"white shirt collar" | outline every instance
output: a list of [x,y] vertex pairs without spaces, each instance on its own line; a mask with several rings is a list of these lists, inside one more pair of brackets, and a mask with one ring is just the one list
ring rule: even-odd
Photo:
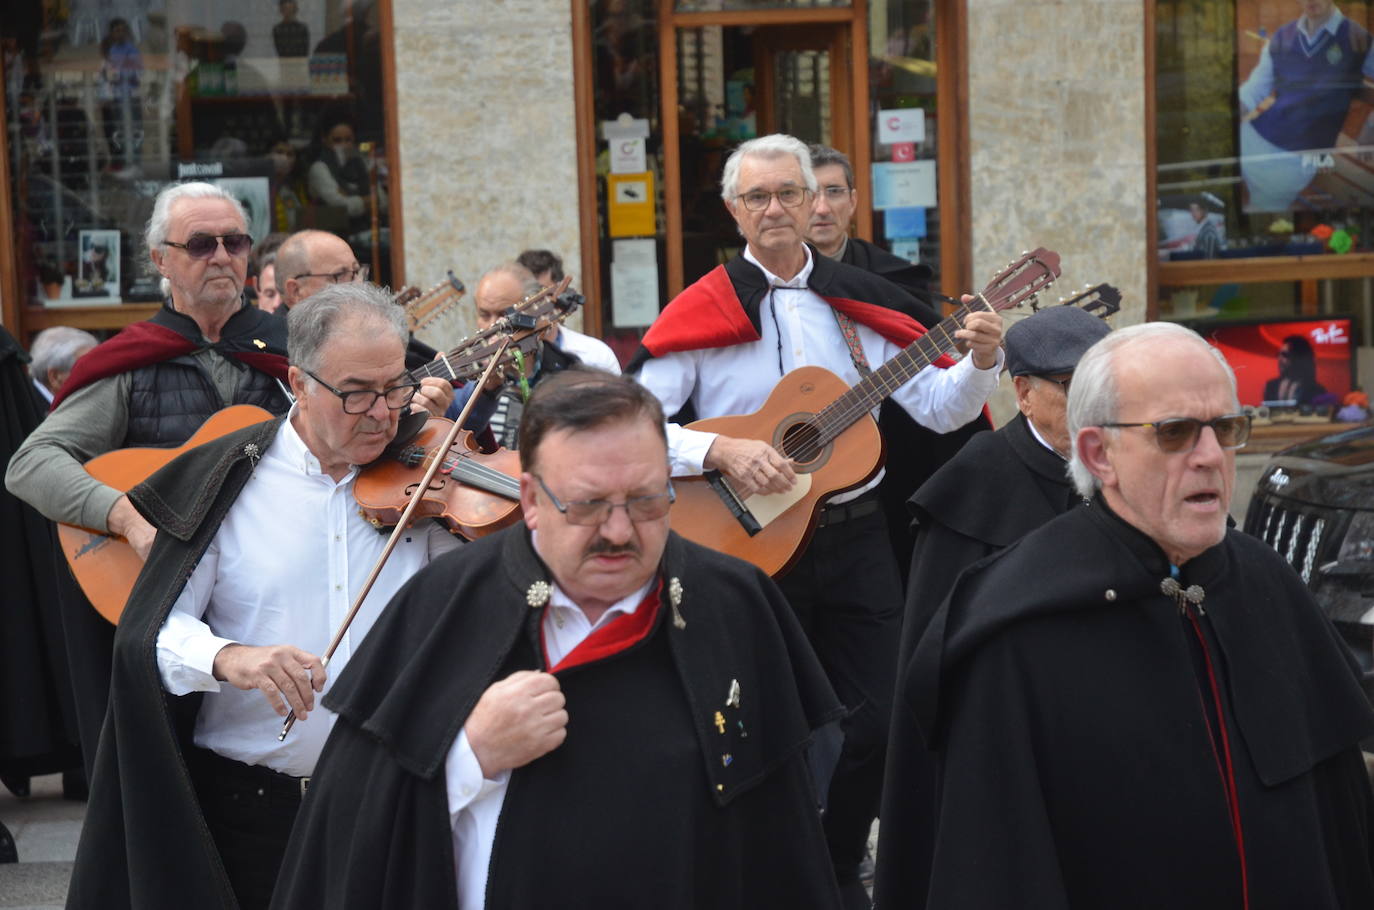
[[770,286],[771,287],[801,289],[807,288],[810,275],[814,265],[810,247],[803,243],[802,247],[807,260],[801,269],[793,278],[784,280],[770,271],[760,263],[750,247],[746,245],[743,255],[745,259],[759,268],[763,271]]
[[[656,573],[641,588],[611,605],[590,628],[594,631],[607,623],[616,616],[621,614],[630,615],[634,614],[647,596],[652,587],[659,581]],[[554,582],[551,586],[549,605],[553,609],[572,610],[582,613],[581,608]]]
[[1026,423],[1029,427],[1034,438],[1043,446],[1058,457],[1062,459],[1065,457],[1060,453],[1044,438],[1035,425],[1033,421],[1027,418]]
[[[329,476],[322,468],[321,462],[309,449],[295,427],[293,421],[298,411],[298,404],[293,404],[286,417],[268,454],[281,459],[307,476],[314,475]],[[337,483],[349,483],[356,475],[359,468],[355,465],[350,465],[349,472]],[[331,476],[330,481],[334,482]]]
[[44,384],[31,377],[31,381],[36,389],[40,392],[49,404],[53,401],[54,395]]
[[[1318,31],[1325,31],[1330,33],[1334,36],[1344,17],[1339,9],[1333,8],[1332,13]],[[1317,37],[1317,34],[1308,31],[1308,21],[1306,16],[1301,16],[1298,21],[1299,30],[1301,31],[1310,39]]]

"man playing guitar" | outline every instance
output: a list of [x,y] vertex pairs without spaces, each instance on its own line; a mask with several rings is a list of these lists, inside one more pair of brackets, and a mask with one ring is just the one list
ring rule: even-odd
[[[647,334],[637,362],[639,380],[660,398],[668,415],[689,408],[698,419],[757,410],[782,375],[804,365],[821,365],[853,384],[895,355],[921,330],[914,320],[893,310],[901,291],[877,276],[818,255],[804,242],[817,186],[806,145],[792,136],[774,135],[746,142],[726,161],[721,194],[748,245],[742,256],[711,272],[670,303]],[[829,788],[824,825],[836,873],[849,907],[868,906],[857,874],[880,795],[902,602],[901,584],[874,489],[881,475],[861,487],[829,498],[810,546],[780,583],[850,713],[843,723],[845,742]],[[915,420],[939,432],[953,430],[975,417],[997,384],[1000,365],[1001,319],[996,313],[973,313],[955,337],[969,344],[971,355],[949,369],[924,369],[892,395]],[[791,462],[765,441],[692,431],[670,423],[669,452],[675,476],[722,471],[742,499],[755,492],[783,493],[798,481]]]

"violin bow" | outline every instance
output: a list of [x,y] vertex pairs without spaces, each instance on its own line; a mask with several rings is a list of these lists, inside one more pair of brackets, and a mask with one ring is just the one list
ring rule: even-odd
[[[413,495],[396,524],[383,550],[346,615],[321,658],[322,668],[327,666],[376,581],[403,533],[407,530],[410,522],[423,497],[419,495]],[[469,397],[458,418],[453,423],[441,444],[435,449],[439,453],[447,453],[455,443],[477,399],[475,394]],[[498,343],[496,352],[490,358],[482,375],[478,388],[482,387],[502,361],[502,355],[511,342],[512,335],[508,334]],[[430,464],[415,489],[419,492],[428,489],[444,461],[443,457],[430,458]],[[282,743],[296,721],[296,716],[293,708],[289,713],[277,738]],[[505,323],[511,328],[508,319],[503,319],[498,325]]]

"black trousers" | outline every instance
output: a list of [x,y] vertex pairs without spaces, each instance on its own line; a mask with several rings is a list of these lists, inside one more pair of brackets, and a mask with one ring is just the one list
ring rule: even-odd
[[797,565],[778,582],[799,619],[836,692],[848,712],[841,724],[845,739],[828,790],[823,824],[836,872],[842,881],[854,876],[863,857],[872,820],[877,816],[883,779],[887,737],[892,708],[903,599],[900,580],[881,509],[866,515],[819,528]]
[[263,767],[246,765],[205,750],[196,749],[187,758],[203,813],[240,906],[244,910],[268,910],[280,865],[302,800],[298,780]]

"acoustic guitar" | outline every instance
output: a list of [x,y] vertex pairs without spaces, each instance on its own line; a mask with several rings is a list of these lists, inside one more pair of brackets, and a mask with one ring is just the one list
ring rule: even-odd
[[[59,522],[57,526],[62,550],[81,589],[100,615],[113,624],[117,623],[144,562],[125,538]],[[122,492],[127,492],[184,452],[234,431],[273,418],[266,410],[250,405],[235,405],[215,413],[181,446],[173,448],[131,448],[111,451],[90,460],[83,466],[92,477]]]
[[883,441],[871,412],[884,399],[955,345],[954,335],[970,312],[996,312],[1018,306],[1060,276],[1058,254],[1040,248],[1024,254],[995,277],[982,292],[853,387],[825,368],[804,365],[781,378],[762,407],[754,413],[704,419],[689,424],[691,429],[765,441],[792,461],[799,481],[789,493],[740,498],[720,472],[672,478],[678,496],[671,517],[672,529],[690,540],[747,560],[774,577],[786,571],[796,561],[814,531],[821,505],[830,495],[863,485],[877,473],[883,463]]

